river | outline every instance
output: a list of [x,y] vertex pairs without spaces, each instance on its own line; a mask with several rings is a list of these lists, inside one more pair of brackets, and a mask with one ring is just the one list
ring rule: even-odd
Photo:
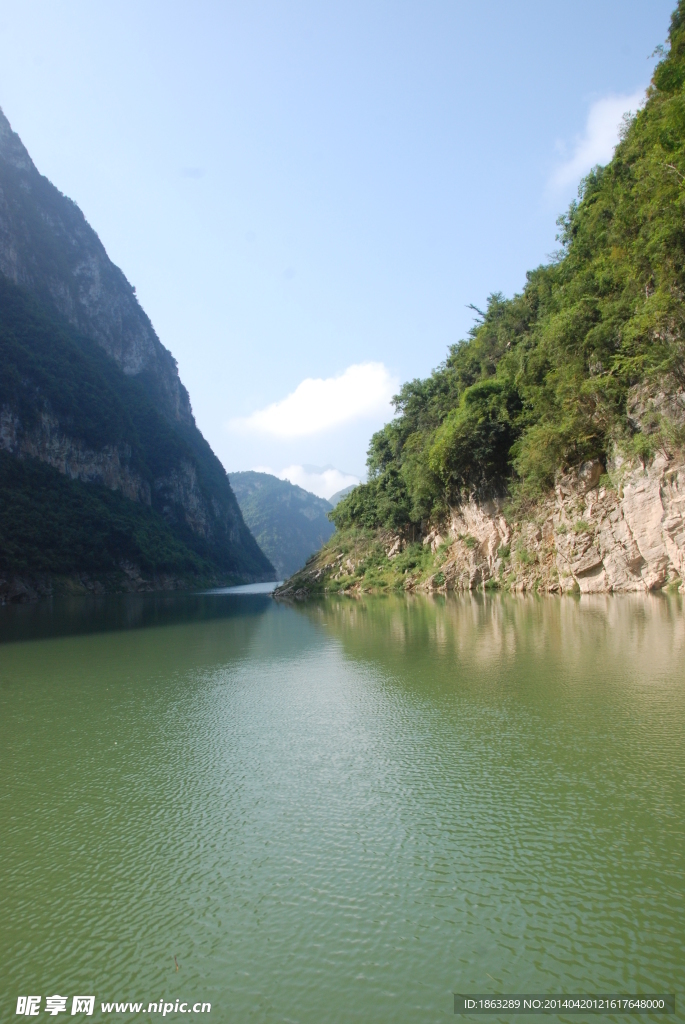
[[[257,592],[62,600],[0,610],[0,1021],[14,1019],[18,997],[41,993],[40,1019],[66,1019],[75,994],[96,996],[93,1019],[150,1019],[149,1002],[172,1002],[171,1018],[228,1022],[430,1022],[454,1019],[452,993],[681,993],[675,1019],[683,1020],[685,945],[685,617],[681,598],[337,598],[290,607]],[[102,1013],[104,1001],[141,1001],[147,1013]],[[45,996],[68,997],[65,1018],[45,1016]],[[177,1005],[211,1003],[211,1011],[184,1017]]]

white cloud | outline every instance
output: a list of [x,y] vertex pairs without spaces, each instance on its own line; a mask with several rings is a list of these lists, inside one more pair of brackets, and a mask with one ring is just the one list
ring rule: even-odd
[[645,90],[639,90],[632,94],[606,97],[595,102],[589,111],[584,135],[576,140],[574,151],[570,158],[556,169],[549,184],[555,189],[565,188],[570,184],[576,183],[597,164],[604,165],[610,161],[619,138],[619,132],[623,116],[627,112],[636,112],[645,102]]
[[331,466],[327,466],[322,468],[308,465],[291,465],[280,471],[276,471],[264,466],[254,467],[255,472],[269,473],[283,480],[287,480],[296,485],[322,498],[328,499],[336,492],[351,485],[355,485],[360,482],[358,477],[344,473]]
[[281,438],[294,438],[314,435],[355,420],[375,416],[391,416],[393,411],[389,400],[398,389],[399,380],[391,376],[383,363],[368,362],[349,366],[340,376],[323,379],[307,378],[301,382],[293,392],[283,399],[245,417],[231,419],[226,426],[232,431],[261,433]]

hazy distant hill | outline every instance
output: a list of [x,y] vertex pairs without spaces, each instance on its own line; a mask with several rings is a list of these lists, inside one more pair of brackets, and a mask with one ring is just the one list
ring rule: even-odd
[[357,484],[352,484],[347,487],[340,490],[336,492],[328,499],[331,505],[335,507],[340,500],[345,497],[352,492],[356,485]]
[[39,173],[23,145],[0,110],[0,530],[0,601],[50,590],[60,576],[93,589],[149,589],[210,582],[273,579],[273,569],[246,527],[224,469],[197,427],[173,356],[161,343],[125,276],[112,262],[78,207]]
[[320,548],[334,532],[334,527],[326,515],[333,507],[329,502],[289,482],[268,474],[250,471],[230,474],[230,481],[245,520],[260,546],[276,568],[279,579],[285,579],[304,565],[308,557]]

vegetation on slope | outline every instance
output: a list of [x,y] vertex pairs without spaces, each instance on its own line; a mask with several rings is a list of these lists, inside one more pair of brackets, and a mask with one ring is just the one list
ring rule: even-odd
[[139,379],[125,375],[103,349],[73,331],[68,325],[39,305],[29,294],[0,277],[0,358],[3,368],[0,384],[0,407],[8,407],[19,416],[24,429],[30,429],[39,423],[43,412],[49,412],[57,418],[64,433],[85,442],[91,449],[98,450],[107,445],[127,445],[131,452],[130,465],[133,470],[147,476],[160,475],[170,471],[183,455],[190,457],[190,451],[176,432],[153,407]]
[[0,573],[30,577],[40,574],[63,576],[82,574],[101,579],[121,572],[121,564],[136,565],[147,578],[165,574],[180,579],[215,576],[216,568],[181,541],[157,512],[101,485],[74,481],[35,459],[19,460],[0,450]]
[[[91,483],[72,488],[50,481],[57,471],[46,468],[47,477],[27,468],[10,477],[5,469],[1,489],[3,529],[0,557],[4,570],[23,561],[16,539],[21,536],[32,554],[26,559],[36,571],[48,571],[57,558],[61,572],[68,572],[69,550],[73,551],[73,571],[94,570],[98,559],[84,558],[82,542],[76,542],[78,532],[92,535],[92,542],[110,536],[110,512],[123,520],[127,536],[140,538],[126,548],[129,561],[138,550],[141,566],[182,573],[197,572],[217,578],[270,577],[273,569],[243,522],[224,469],[194,424],[172,423],[156,408],[143,378],[127,376],[99,345],[75,332],[62,318],[39,304],[32,296],[0,276],[0,409],[10,410],[19,419],[22,431],[30,431],[46,412],[59,421],[60,432],[98,452],[107,446],[117,448],[131,470],[150,485],[152,510],[143,509],[120,495],[87,496]],[[232,510],[232,521],[215,520],[211,537],[203,537],[188,526],[182,509],[170,499],[168,489],[156,485],[184,464],[192,466],[205,506]],[[53,558],[53,523],[63,521],[66,531]],[[10,509],[23,507],[30,515],[10,531]],[[104,544],[102,565],[110,565],[112,552],[121,548],[120,541]],[[42,565],[38,552],[45,552]],[[104,517],[98,522],[96,510]]]
[[671,452],[683,444],[682,429],[665,415],[656,413],[647,426],[629,415],[635,394],[681,392],[685,383],[685,0],[681,0],[671,20],[670,48],[656,68],[645,107],[624,123],[621,140],[608,167],[594,169],[581,184],[579,198],[560,220],[560,250],[553,262],[528,273],[524,290],[510,300],[493,294],[468,339],[452,346],[445,362],[427,379],[406,383],[395,400],[397,417],[372,437],[368,457],[369,480],[340,502],[330,515],[338,528],[405,530],[441,517],[450,506],[473,494],[481,498],[507,494],[521,507],[549,490],[556,472],[596,457],[605,461],[615,445],[646,459],[659,447]]
[[[332,592],[355,594],[372,591],[379,592],[417,589],[438,572],[447,554],[446,546],[435,553],[420,540],[410,541],[395,557],[389,558],[387,552],[393,540],[392,535],[385,531],[353,526],[337,532],[277,593],[288,597],[319,596]],[[445,581],[438,579],[435,585],[439,586]]]
[[312,553],[316,551],[330,538],[334,528],[328,517],[333,505],[287,480],[282,480],[270,474],[249,471],[230,474],[230,482],[239,504],[244,518],[260,546],[275,567],[278,579],[285,579],[301,568]]

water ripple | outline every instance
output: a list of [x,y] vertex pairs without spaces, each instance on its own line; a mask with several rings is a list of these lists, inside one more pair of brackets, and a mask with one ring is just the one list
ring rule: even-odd
[[100,999],[196,998],[212,1002],[214,1019],[261,1021],[437,1021],[452,1013],[452,991],[678,991],[685,954],[684,873],[685,620],[680,604],[663,600],[536,601],[382,599],[288,607],[217,595],[185,617],[167,603],[163,612],[116,606],[116,628],[105,629],[106,609],[97,605],[98,632],[87,630],[82,606],[76,630],[0,646],[0,864],[0,1006],[9,1015],[19,994],[94,991]]

